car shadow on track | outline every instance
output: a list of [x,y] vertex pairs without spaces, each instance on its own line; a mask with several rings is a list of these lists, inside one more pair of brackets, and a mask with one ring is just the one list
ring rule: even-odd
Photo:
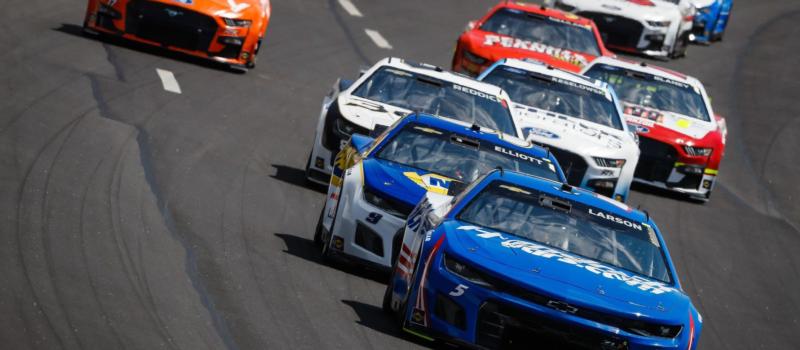
[[321,258],[320,248],[315,244],[313,240],[289,234],[279,233],[275,233],[275,236],[283,240],[286,248],[283,252],[290,255],[349,274],[362,278],[371,280],[383,284],[387,283],[390,274],[384,272],[370,269],[340,261],[329,263],[324,262]]
[[391,317],[383,311],[381,307],[353,300],[341,300],[342,303],[352,308],[358,317],[357,324],[388,335],[414,343],[421,346],[436,349],[451,349],[449,347],[424,340],[402,332]]
[[323,194],[327,194],[327,187],[311,182],[306,179],[305,171],[304,170],[283,165],[272,164],[272,167],[275,168],[275,174],[269,176],[286,183],[296,186],[312,190]]
[[692,198],[687,195],[663,189],[642,184],[634,182],[631,186],[631,190],[641,193],[674,200],[679,201],[690,204],[701,205],[705,204],[703,202]]
[[168,50],[168,49],[127,40],[108,34],[100,34],[95,36],[84,33],[82,26],[68,23],[62,23],[59,27],[51,29],[55,31],[83,38],[89,40],[95,40],[105,44],[108,44],[144,53],[200,66],[221,71],[237,74],[244,74],[243,71],[232,69],[226,65],[215,61],[178,52]]

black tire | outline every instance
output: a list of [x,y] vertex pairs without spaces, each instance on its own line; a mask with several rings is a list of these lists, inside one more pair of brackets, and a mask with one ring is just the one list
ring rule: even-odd
[[676,40],[675,47],[674,45],[673,50],[669,56],[674,59],[679,58],[686,57],[689,45],[689,34],[690,33],[686,32],[678,38]]
[[324,215],[325,209],[325,205],[323,205],[315,230],[313,241],[316,246],[321,247],[322,241],[322,223]]
[[310,171],[312,170],[310,168],[312,155],[310,151],[308,157],[305,169],[305,178],[306,182],[310,182],[311,175]]

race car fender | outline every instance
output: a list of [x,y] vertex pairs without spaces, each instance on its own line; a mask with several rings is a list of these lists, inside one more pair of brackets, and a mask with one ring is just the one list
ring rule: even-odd
[[392,295],[392,310],[398,310],[401,302],[410,293],[414,277],[414,271],[420,257],[438,240],[441,233],[436,236],[434,229],[442,217],[450,209],[453,197],[429,192],[412,211],[403,230],[403,235],[400,250],[397,258],[396,269],[394,275],[396,279],[394,283],[395,288]]

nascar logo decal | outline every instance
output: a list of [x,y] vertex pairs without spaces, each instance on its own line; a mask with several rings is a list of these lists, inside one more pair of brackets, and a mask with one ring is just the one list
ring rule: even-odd
[[526,50],[538,53],[546,54],[557,59],[570,63],[579,67],[582,67],[588,64],[588,59],[582,55],[563,49],[536,42],[514,38],[496,35],[486,35],[483,45],[486,46],[494,46],[499,44],[501,47],[520,49]]
[[435,174],[430,174],[420,175],[414,172],[405,172],[404,175],[412,181],[429,192],[446,195],[450,184],[453,180],[443,176]]

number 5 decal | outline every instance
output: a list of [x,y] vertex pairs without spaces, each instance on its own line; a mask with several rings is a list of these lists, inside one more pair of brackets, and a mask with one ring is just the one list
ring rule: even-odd
[[448,294],[451,296],[458,297],[464,294],[469,287],[462,284],[460,284],[454,288],[455,289]]

